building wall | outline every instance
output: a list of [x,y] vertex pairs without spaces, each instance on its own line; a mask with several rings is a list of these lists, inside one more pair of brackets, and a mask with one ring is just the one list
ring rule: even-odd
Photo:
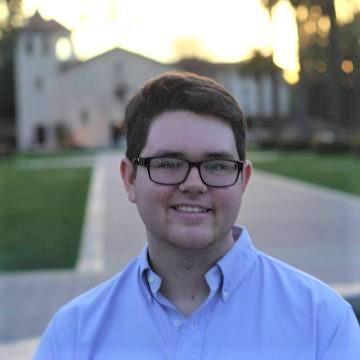
[[16,48],[16,60],[15,64],[16,80],[16,102],[17,124],[18,143],[21,150],[29,149],[34,146],[34,129],[41,124],[46,129],[47,147],[54,147],[54,135],[52,130],[55,119],[57,98],[52,95],[56,92],[57,84],[57,71],[59,62],[56,57],[55,48],[55,44],[59,37],[65,35],[62,33],[55,34],[51,33],[24,33],[19,36]]
[[[83,63],[64,68],[58,59],[55,51],[57,39],[69,35],[62,32],[53,33],[43,32],[24,32],[19,34],[16,50],[16,55],[17,135],[20,150],[28,150],[38,147],[46,149],[55,149],[58,145],[55,132],[55,127],[60,124],[70,130],[73,143],[80,146],[98,147],[109,146],[111,142],[111,127],[122,120],[126,99],[146,80],[170,69],[171,67],[119,49],[114,50]],[[43,146],[36,144],[36,129],[39,125],[44,127],[46,140]],[[116,95],[122,87],[124,97]]]
[[[111,130],[114,124],[122,121],[125,104],[137,88],[147,80],[169,70],[176,70],[175,66],[165,65],[121,49],[115,49],[85,62],[63,67],[56,55],[55,48],[58,39],[69,34],[60,31],[56,33],[20,33],[16,49],[17,130],[19,150],[30,150],[37,146],[34,142],[35,127],[42,125],[46,130],[46,143],[42,148],[53,149],[59,146],[54,129],[60,124],[70,130],[72,145],[88,147],[105,147],[111,145]],[[214,77],[228,89],[238,101],[247,116],[270,116],[273,112],[271,80],[266,76],[257,81],[251,75],[241,75],[238,70],[238,65],[233,66],[220,66],[214,73]],[[286,115],[289,111],[289,91],[285,83],[280,81],[279,103],[280,115]],[[30,40],[33,48],[31,54],[26,50]],[[49,46],[43,47],[47,40]]]
[[[115,49],[99,57],[66,70],[60,74],[59,98],[61,98],[64,105],[59,110],[59,118],[63,120],[71,130],[74,135],[74,139],[79,145],[100,147],[109,145],[111,141],[111,127],[114,123],[122,121],[126,100],[143,82],[170,69],[170,67],[127,52],[119,49]],[[116,90],[121,88],[125,91],[122,99],[116,95]]]

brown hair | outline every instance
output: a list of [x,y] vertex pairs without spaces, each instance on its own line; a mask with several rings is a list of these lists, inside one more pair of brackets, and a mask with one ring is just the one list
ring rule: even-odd
[[234,135],[238,153],[240,160],[245,160],[245,139],[246,127],[244,115],[237,102],[231,94],[221,85],[215,81],[209,78],[186,72],[168,72],[150,80],[141,87],[130,100],[126,106],[125,115],[125,121],[127,145],[126,156],[130,159],[138,157],[144,147],[145,147],[150,126],[155,117],[167,111],[174,111],[179,110],[192,112],[197,114],[208,115],[216,117],[230,125]]

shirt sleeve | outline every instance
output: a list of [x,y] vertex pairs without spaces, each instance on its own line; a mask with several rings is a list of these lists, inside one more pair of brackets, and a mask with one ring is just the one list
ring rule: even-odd
[[55,344],[54,343],[54,333],[53,335],[54,319],[48,326],[41,340],[34,357],[33,360],[56,360],[56,357],[54,351]]
[[70,360],[75,358],[77,335],[76,331],[77,325],[77,321],[76,310],[70,309],[61,309],[54,317],[49,324],[41,340],[33,360]]
[[359,324],[350,306],[346,314],[346,315],[336,330],[331,342],[327,350],[321,360],[360,360],[360,329]]

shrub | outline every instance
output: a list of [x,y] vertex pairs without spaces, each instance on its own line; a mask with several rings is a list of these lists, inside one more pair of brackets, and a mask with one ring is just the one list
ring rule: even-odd
[[278,138],[276,142],[277,148],[281,149],[282,150],[304,150],[308,149],[309,145],[309,143],[308,139],[304,133],[299,129],[295,127],[288,127],[283,129],[280,133]]
[[272,131],[266,129],[262,129],[258,131],[257,136],[257,142],[258,146],[262,149],[273,149],[276,147],[277,143],[275,135],[272,132]]
[[315,133],[312,137],[310,142],[311,144],[311,148],[316,152],[322,154],[327,154],[342,153],[350,151],[350,145],[345,136],[340,134],[336,134],[336,132],[332,130],[323,130]]
[[360,133],[355,133],[357,134],[349,135],[348,140],[352,153],[358,156],[360,156]]

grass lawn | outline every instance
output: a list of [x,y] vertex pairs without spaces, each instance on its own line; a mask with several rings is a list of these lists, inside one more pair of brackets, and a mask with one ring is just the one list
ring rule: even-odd
[[267,171],[301,180],[307,182],[312,183],[353,194],[360,196],[360,159],[349,154],[335,155],[320,155],[309,152],[287,152],[265,151],[248,151],[248,157],[253,163],[256,169]]
[[[17,168],[16,164],[27,160],[47,158],[51,161],[58,157],[95,155],[91,153],[59,153],[55,154],[22,155],[8,160],[0,160],[0,270],[16,270],[62,268],[74,266],[77,258],[91,170],[90,168],[74,168],[23,170]],[[255,168],[291,177],[308,182],[343,191],[360,196],[360,159],[349,155],[318,155],[308,152],[276,152],[252,150],[248,152],[248,157],[253,161]]]
[[89,157],[94,156],[99,153],[98,149],[91,150],[93,149],[79,149],[75,150],[69,149],[71,150],[60,150],[49,152],[28,152],[30,153],[24,152],[16,155],[15,159],[18,160],[25,160],[30,159],[28,160],[41,159],[52,159],[72,157]]
[[[21,170],[16,167],[17,158],[7,160],[0,160],[0,270],[4,271],[12,270],[43,269],[73,267],[77,258],[87,194],[91,171],[91,167],[83,168],[41,169],[37,170]],[[20,157],[23,161],[25,156]]]

